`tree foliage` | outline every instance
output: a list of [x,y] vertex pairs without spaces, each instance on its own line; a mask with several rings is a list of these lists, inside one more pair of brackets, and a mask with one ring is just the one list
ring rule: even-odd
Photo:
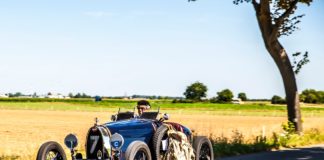
[[[258,0],[260,1],[254,0],[234,0],[233,3],[237,5],[244,2],[252,3],[257,13],[258,14],[265,11],[261,11],[261,6],[267,6],[267,10],[264,10],[270,13],[267,22],[271,30],[268,31],[272,38],[279,38],[282,36],[287,36],[291,35],[294,31],[299,30],[298,24],[300,23],[305,14],[300,14],[296,15],[295,13],[297,9],[297,3],[305,4],[309,6],[312,2],[312,0]],[[294,65],[292,66],[295,74],[298,74],[303,66],[309,62],[308,53],[306,50],[305,54],[301,55],[301,52],[297,52],[292,55],[294,59]]]
[[18,97],[23,96],[25,95],[20,92],[15,92],[17,93],[9,93],[8,96],[11,97]]
[[91,96],[84,93],[78,93],[75,95],[74,95],[71,93],[69,93],[69,96],[72,98],[91,98]]
[[197,81],[198,82],[196,82],[192,84],[187,87],[185,92],[183,93],[186,98],[187,99],[199,101],[203,98],[206,97],[207,90],[208,90],[206,86],[202,83]]
[[[300,58],[301,52],[297,52],[293,54],[292,53],[293,59],[293,67],[295,74],[298,74],[300,71],[302,67],[303,66],[311,61],[309,60],[308,56],[308,52],[306,50],[305,54],[303,54],[302,58]],[[299,60],[296,59],[299,58]]]
[[307,89],[303,91],[300,95],[300,100],[305,103],[324,103],[324,91],[317,91],[313,89]]
[[271,100],[271,104],[286,104],[286,100],[281,97],[277,95],[274,95]]
[[219,92],[217,92],[217,98],[216,96],[217,102],[222,103],[226,103],[231,102],[234,96],[231,90],[227,89],[225,89]]
[[246,101],[247,99],[246,93],[242,92],[238,94],[238,99],[239,97],[242,101]]

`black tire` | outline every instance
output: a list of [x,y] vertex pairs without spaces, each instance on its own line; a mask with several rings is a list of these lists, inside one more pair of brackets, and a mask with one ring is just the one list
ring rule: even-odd
[[59,143],[53,141],[49,141],[41,145],[40,149],[38,151],[36,160],[67,160],[66,155],[63,149]]
[[161,154],[165,154],[163,153],[162,152],[162,140],[164,140],[168,138],[167,136],[167,132],[169,128],[168,127],[167,125],[161,125],[157,130],[154,135],[153,138],[153,156],[154,160],[160,160],[161,158]]
[[152,160],[151,153],[149,147],[144,142],[140,141],[133,141],[128,147],[125,154],[126,160]]
[[198,160],[214,160],[214,156],[213,149],[212,145],[210,141],[207,137],[203,136],[196,136],[198,137],[194,137],[193,146],[195,153],[195,159]]

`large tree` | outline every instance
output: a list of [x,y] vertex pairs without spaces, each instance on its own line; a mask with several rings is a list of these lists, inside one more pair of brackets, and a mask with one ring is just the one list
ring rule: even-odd
[[228,89],[225,89],[219,92],[217,92],[217,98],[216,98],[218,102],[223,103],[227,103],[231,102],[234,96],[232,91]]
[[[257,20],[261,33],[264,43],[266,49],[273,59],[279,70],[283,81],[286,95],[288,115],[288,121],[293,122],[297,133],[303,132],[302,131],[301,113],[300,110],[299,99],[297,85],[295,76],[299,71],[302,65],[308,62],[307,57],[307,51],[304,55],[304,59],[298,62],[295,61],[293,66],[285,49],[278,39],[282,36],[287,36],[293,33],[298,27],[296,26],[304,15],[296,15],[295,12],[297,8],[298,3],[308,4],[309,6],[312,0],[250,0],[244,0],[246,2],[252,3],[255,11]],[[235,0],[234,5],[239,3],[244,1],[242,0]],[[301,54],[299,53],[293,55],[295,56]]]
[[247,101],[247,97],[246,93],[242,92],[238,94],[238,98],[239,98],[243,101]]
[[203,83],[199,82],[196,82],[192,84],[188,86],[187,86],[186,90],[183,94],[185,95],[186,99],[195,100],[195,101],[199,101],[203,98],[206,97],[206,93],[208,89],[207,88]]
[[[297,133],[302,132],[301,116],[300,109],[298,92],[296,80],[295,75],[298,73],[302,66],[308,62],[308,56],[307,51],[304,55],[304,58],[297,62],[296,61],[292,64],[286,51],[282,44],[280,43],[279,38],[284,35],[287,36],[293,33],[298,27],[296,26],[304,15],[296,15],[295,12],[297,9],[298,4],[305,4],[309,5],[313,0],[233,0],[234,4],[237,4],[245,2],[252,4],[256,14],[256,18],[259,26],[265,47],[277,66],[280,72],[284,85],[286,95],[288,115],[288,120],[293,122]],[[294,57],[300,55],[300,51],[299,53],[292,54]],[[188,0],[193,1],[195,0]]]

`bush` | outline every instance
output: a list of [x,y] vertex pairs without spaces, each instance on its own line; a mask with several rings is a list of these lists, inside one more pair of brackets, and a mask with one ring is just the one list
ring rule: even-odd
[[294,126],[292,122],[287,122],[289,123],[283,123],[282,125],[283,133],[282,133],[279,135],[275,133],[272,139],[275,145],[276,143],[277,148],[282,147],[288,148],[292,148],[300,146],[310,145],[314,144],[323,143],[324,139],[324,135],[321,133],[320,133],[318,129],[313,128],[303,133],[305,134],[301,135],[296,134]]
[[194,101],[193,100],[179,99],[175,99],[171,101],[173,102],[171,103],[194,103]]
[[280,149],[281,147],[290,148],[301,146],[324,143],[324,134],[320,133],[318,129],[312,129],[307,131],[302,135],[295,134],[293,126],[295,126],[290,122],[281,125],[284,132],[279,134],[274,132],[272,137],[267,138],[267,137],[259,135],[249,140],[244,139],[244,135],[237,130],[234,130],[230,138],[222,136],[216,137],[210,136],[211,141],[213,145],[214,152],[215,158],[219,157],[230,156],[245,154],[257,152],[268,151],[275,149]]
[[282,147],[291,148],[295,147],[300,146],[304,143],[303,140],[303,136],[298,135],[295,131],[295,127],[293,123],[289,121],[287,123],[283,123],[281,126],[283,130],[283,131],[280,135],[276,135],[275,138],[276,138],[275,142],[277,142],[277,145]]
[[271,100],[271,104],[286,104],[286,100],[280,97],[281,96],[274,95]]
[[220,157],[238,155],[251,153],[264,151],[268,151],[274,148],[275,146],[271,143],[268,142],[266,137],[261,136],[257,136],[253,139],[248,141],[247,139],[246,141],[242,133],[237,130],[234,130],[231,136],[231,138],[224,137],[223,135],[219,137],[211,137],[212,145],[213,143],[214,153],[215,157]]
[[218,103],[218,101],[217,97],[211,97],[213,98],[210,98],[209,102],[210,100],[210,103]]

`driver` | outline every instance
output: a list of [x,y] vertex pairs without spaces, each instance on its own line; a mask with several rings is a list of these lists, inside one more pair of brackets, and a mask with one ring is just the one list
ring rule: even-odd
[[148,101],[146,100],[141,100],[137,102],[137,104],[138,114],[141,115],[145,110],[149,110],[151,107]]

